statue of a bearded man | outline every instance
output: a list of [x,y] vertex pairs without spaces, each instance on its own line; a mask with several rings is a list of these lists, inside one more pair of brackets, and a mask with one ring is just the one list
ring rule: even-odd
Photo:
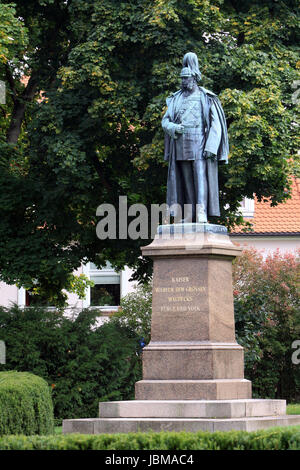
[[[198,85],[201,78],[198,63],[198,59],[196,53],[188,52],[183,59],[183,67],[181,71],[181,89],[167,99],[167,110],[162,120],[162,126],[165,132],[165,154],[164,159],[169,161],[167,192],[167,203],[169,207],[179,205],[184,216],[182,223],[188,222],[207,223],[209,216],[220,216],[218,177],[218,166],[219,162],[227,163],[229,150],[227,129],[225,117],[220,101],[214,93]],[[176,218],[176,210],[172,214]]]

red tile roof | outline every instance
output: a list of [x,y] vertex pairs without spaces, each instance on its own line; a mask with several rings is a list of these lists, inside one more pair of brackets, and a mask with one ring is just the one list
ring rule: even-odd
[[[255,197],[255,201],[254,218],[244,218],[252,223],[254,232],[248,232],[247,235],[256,234],[283,234],[287,235],[300,234],[300,178],[292,177],[292,197],[285,202],[272,208],[269,202],[258,202]],[[236,234],[241,234],[241,229],[237,226],[233,233]]]

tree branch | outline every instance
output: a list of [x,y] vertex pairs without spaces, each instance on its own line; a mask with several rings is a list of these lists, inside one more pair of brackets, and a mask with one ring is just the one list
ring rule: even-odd
[[22,99],[30,102],[34,97],[36,93],[37,83],[35,75],[33,73],[30,78],[27,85],[22,94]]
[[0,109],[2,113],[2,114],[4,117],[5,119],[7,115],[6,116],[6,112],[1,106]]
[[17,98],[17,92],[15,86],[15,82],[10,69],[9,65],[6,62],[5,67],[5,72],[7,81],[12,92],[12,98],[14,103],[16,102]]
[[32,74],[30,78],[26,87],[20,96],[15,95],[13,112],[12,113],[10,125],[7,134],[7,142],[13,144],[17,144],[20,133],[23,120],[27,103],[33,100],[36,92],[37,84],[34,74]]
[[113,190],[112,189],[110,185],[108,184],[106,180],[103,176],[103,172],[102,167],[95,153],[90,153],[89,155],[93,165],[100,180],[103,186],[109,191]]

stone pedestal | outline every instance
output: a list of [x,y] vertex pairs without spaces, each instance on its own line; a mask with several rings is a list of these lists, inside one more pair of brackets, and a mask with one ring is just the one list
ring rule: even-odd
[[244,379],[244,369],[243,348],[235,342],[234,316],[232,286],[232,261],[242,251],[231,243],[225,227],[206,224],[186,224],[159,227],[159,233],[150,245],[142,249],[143,255],[152,257],[154,261],[153,303],[151,341],[143,351],[143,380],[136,383],[136,399],[128,402],[112,402],[100,403],[98,418],[63,420],[63,433],[86,433],[90,434],[147,431],[193,431],[204,430],[209,431],[242,430],[251,431],[267,427],[300,424],[300,415],[286,416],[286,404],[284,400],[251,400],[251,382]]
[[142,249],[143,255],[153,257],[154,265],[151,341],[143,351],[143,380],[136,384],[136,400],[206,400],[251,398],[251,383],[244,379],[244,367],[243,348],[236,343],[235,336],[232,285],[232,261],[242,250],[233,245],[229,238],[225,227],[208,224],[186,224],[161,227],[152,244]]

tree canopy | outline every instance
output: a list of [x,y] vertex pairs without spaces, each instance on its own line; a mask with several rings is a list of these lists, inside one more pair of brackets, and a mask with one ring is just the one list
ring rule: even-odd
[[[229,229],[244,222],[238,211],[240,200],[255,193],[259,200],[269,199],[274,206],[289,197],[290,176],[297,168],[297,107],[292,98],[300,67],[297,45],[299,41],[299,17],[296,0],[231,1],[225,0],[123,0],[71,0],[62,2],[57,0],[16,1],[14,6],[3,0],[0,4],[0,17],[5,19],[4,33],[0,35],[0,78],[8,83],[7,104],[1,107],[1,173],[0,270],[3,281],[31,287],[32,283],[51,299],[55,295],[58,302],[63,300],[58,293],[71,283],[70,273],[88,259],[101,266],[108,260],[117,268],[128,265],[134,268],[138,279],[145,279],[151,273],[151,262],[140,256],[140,245],[147,245],[147,240],[99,240],[96,236],[96,207],[103,203],[119,204],[119,196],[128,196],[128,205],[138,202],[148,206],[165,202],[167,167],[162,160],[164,139],[160,123],[167,96],[179,88],[179,74],[183,55],[188,51],[196,52],[199,58],[203,86],[218,94],[224,108],[229,131],[230,153],[229,165],[220,166],[219,177],[222,214],[215,222],[227,225]],[[22,74],[30,77],[26,85],[19,82]]]

